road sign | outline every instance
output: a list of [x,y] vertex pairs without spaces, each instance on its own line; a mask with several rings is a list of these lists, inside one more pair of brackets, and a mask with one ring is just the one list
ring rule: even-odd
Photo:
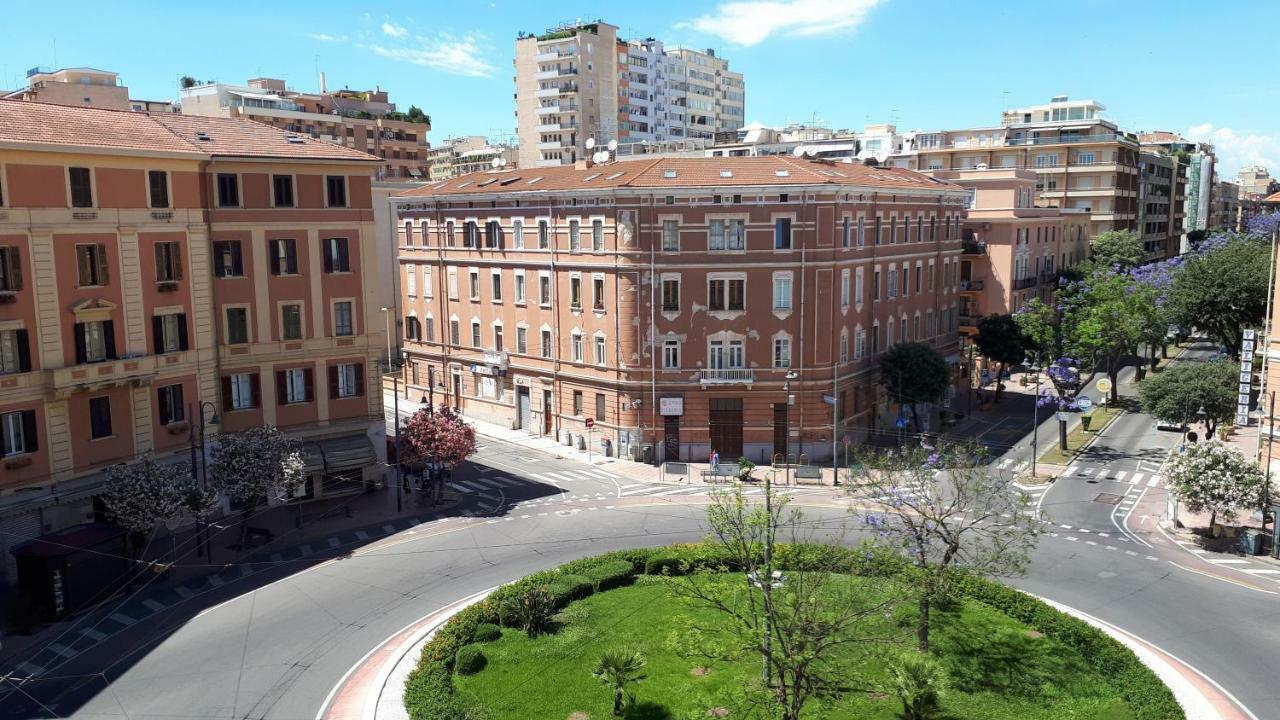
[[1254,329],[1243,329],[1243,340],[1253,341],[1256,337]]
[[585,419],[585,426],[589,429],[594,427],[595,422],[594,418],[589,417]]
[[824,394],[822,397],[823,403],[831,405],[835,405],[836,399],[834,395]]
[[1076,403],[1080,410],[1085,411],[1089,410],[1093,406],[1093,402],[1090,398],[1086,397],[1080,397],[1076,399]]
[[1112,383],[1110,379],[1106,378],[1101,378],[1103,379],[1098,380],[1097,385],[1098,390],[1104,393],[1109,392],[1112,388]]
[[1065,412],[1056,412],[1056,420],[1066,422],[1069,418],[1069,414]]
[[899,417],[895,422],[896,428],[901,429],[905,428],[907,425],[907,419],[904,417]]

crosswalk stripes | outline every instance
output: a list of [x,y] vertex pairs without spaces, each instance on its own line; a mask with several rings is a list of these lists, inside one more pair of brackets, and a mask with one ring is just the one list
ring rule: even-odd
[[1148,487],[1155,487],[1159,481],[1161,479],[1159,475],[1152,475],[1151,479],[1148,482]]
[[1141,472],[1135,472],[1130,476],[1129,483],[1136,485],[1140,484],[1145,476],[1145,474]]
[[1114,479],[1118,481],[1123,480],[1127,473],[1127,471],[1121,470],[1115,472]]

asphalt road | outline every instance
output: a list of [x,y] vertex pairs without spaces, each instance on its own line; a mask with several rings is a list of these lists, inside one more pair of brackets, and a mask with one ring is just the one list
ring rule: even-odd
[[[705,489],[631,484],[607,471],[486,438],[475,460],[455,474],[454,489],[464,495],[463,516],[441,519],[365,544],[346,555],[292,574],[279,573],[269,585],[251,577],[227,586],[215,604],[200,597],[108,639],[0,700],[0,718],[68,717],[89,719],[202,718],[313,720],[330,690],[369,649],[420,617],[461,597],[573,558],[614,549],[699,539],[704,533]],[[1104,536],[1088,527],[1061,528],[1051,526],[1034,552],[1030,572],[1013,584],[1087,612],[1145,638],[1200,669],[1248,705],[1259,718],[1280,718],[1280,695],[1272,678],[1280,655],[1279,596],[1176,565],[1170,558],[1118,533]],[[806,507],[815,521],[835,528],[848,519],[848,500],[828,490],[809,489],[793,492],[793,502]],[[1135,448],[1152,442],[1134,437]]]

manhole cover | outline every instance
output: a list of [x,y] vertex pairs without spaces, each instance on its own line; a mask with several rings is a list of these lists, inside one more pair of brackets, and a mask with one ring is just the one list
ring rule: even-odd
[[1099,493],[1094,499],[1094,501],[1106,504],[1117,505],[1122,500],[1122,496],[1120,495],[1109,493]]

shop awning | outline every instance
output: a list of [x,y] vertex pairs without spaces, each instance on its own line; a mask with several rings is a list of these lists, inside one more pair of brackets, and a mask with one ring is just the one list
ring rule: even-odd
[[377,461],[377,456],[371,440],[364,434],[351,435],[303,442],[303,457],[306,474],[322,473],[331,473],[341,470],[371,465]]

